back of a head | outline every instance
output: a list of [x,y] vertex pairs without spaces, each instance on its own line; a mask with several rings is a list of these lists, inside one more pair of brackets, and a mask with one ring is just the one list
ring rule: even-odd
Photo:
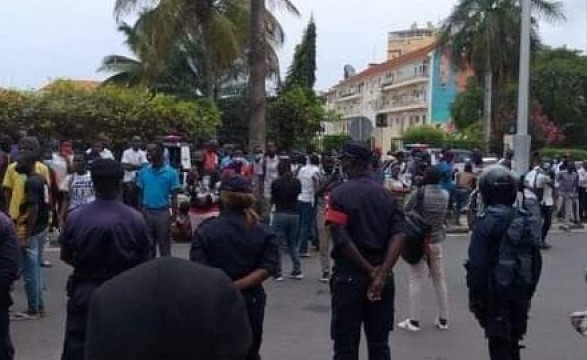
[[243,360],[248,352],[252,337],[245,305],[241,296],[224,273],[218,270],[176,258],[160,258],[146,263],[124,273],[107,282],[94,292],[91,302],[86,343],[86,360],[92,360]]
[[309,156],[309,161],[311,165],[316,165],[316,166],[320,165],[320,157],[318,155],[314,154],[313,154]]
[[441,180],[441,173],[436,167],[430,166],[424,170],[422,185],[436,185],[440,184]]
[[285,176],[291,173],[291,168],[292,164],[290,159],[286,158],[283,158],[279,160],[277,167],[277,169],[278,175],[281,177]]
[[110,159],[99,159],[92,162],[90,170],[93,184],[96,190],[96,195],[112,195],[119,190],[124,173],[121,164],[114,160]]
[[19,140],[19,148],[22,152],[24,151],[39,159],[41,155],[41,148],[40,143],[37,137],[33,136],[25,136]]
[[487,206],[496,205],[506,205],[511,206],[516,200],[518,189],[518,181],[509,169],[500,165],[496,165],[490,167],[483,172],[479,180],[479,189],[484,202]]

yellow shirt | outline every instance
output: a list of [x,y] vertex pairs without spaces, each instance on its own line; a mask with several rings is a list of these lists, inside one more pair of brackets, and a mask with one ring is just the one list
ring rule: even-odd
[[[8,165],[3,182],[3,187],[11,189],[11,197],[8,211],[11,218],[14,220],[18,219],[19,215],[20,206],[24,200],[24,191],[26,179],[25,175],[17,173],[15,169],[16,163]],[[46,165],[40,162],[36,162],[34,172],[46,178],[47,184],[51,184],[49,168]]]

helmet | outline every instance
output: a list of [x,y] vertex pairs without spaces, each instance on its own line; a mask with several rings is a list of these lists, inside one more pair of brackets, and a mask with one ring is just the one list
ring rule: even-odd
[[487,206],[494,205],[512,205],[516,200],[518,189],[517,180],[510,170],[505,167],[498,165],[490,167],[483,172],[479,180],[479,188],[483,201]]

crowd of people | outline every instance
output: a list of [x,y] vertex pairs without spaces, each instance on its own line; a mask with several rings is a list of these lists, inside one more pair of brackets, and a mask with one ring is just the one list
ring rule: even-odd
[[[125,287],[140,269],[151,274],[177,267],[189,274],[204,270],[173,262],[162,262],[149,267],[152,258],[172,256],[172,239],[191,241],[190,261],[222,270],[242,297],[242,303],[234,306],[246,313],[248,334],[226,333],[242,340],[233,359],[260,360],[266,295],[262,284],[267,280],[304,279],[303,258],[319,255],[322,282],[329,283],[332,295],[332,334],[335,360],[357,360],[362,325],[365,329],[369,354],[372,359],[390,359],[389,332],[393,325],[395,288],[392,270],[406,247],[410,214],[418,213],[427,225],[421,255],[409,264],[409,315],[397,326],[411,332],[421,331],[420,296],[422,283],[429,273],[436,291],[439,310],[434,323],[440,331],[450,328],[450,313],[443,261],[443,246],[449,222],[459,226],[464,209],[469,208],[472,232],[467,275],[472,310],[488,336],[491,359],[519,359],[519,342],[526,331],[526,317],[529,304],[539,277],[539,264],[528,289],[516,300],[505,296],[497,286],[486,287],[494,281],[491,268],[505,232],[509,234],[507,218],[515,219],[511,209],[525,208],[542,230],[535,248],[548,249],[547,235],[553,213],[563,218],[563,229],[578,227],[587,214],[587,162],[579,170],[569,158],[554,162],[535,154],[532,167],[520,180],[511,173],[513,154],[507,154],[496,166],[481,170],[473,160],[457,172],[452,151],[443,151],[433,164],[427,151],[400,152],[383,157],[380,152],[356,143],[346,143],[338,153],[280,153],[273,142],[248,154],[235,146],[220,148],[215,140],[194,151],[192,168],[184,175],[170,163],[168,151],[159,141],[144,145],[140,137],[133,137],[117,162],[104,139],[98,139],[90,149],[76,148],[68,141],[60,141],[57,148],[43,151],[37,138],[24,133],[16,143],[0,135],[0,167],[4,191],[0,199],[5,214],[0,215],[0,359],[12,359],[14,351],[10,341],[9,320],[34,320],[47,316],[41,267],[52,265],[42,257],[50,229],[58,229],[62,260],[73,268],[66,290],[68,298],[63,360],[98,359],[106,359],[104,352],[116,353],[109,344],[100,344],[91,336],[106,337],[103,320],[119,315],[118,323],[134,323],[143,311],[120,311],[96,305],[118,297],[133,298],[129,290],[121,294],[112,289]],[[26,312],[11,311],[10,287],[19,276],[23,279],[28,303]],[[180,281],[165,294],[167,305],[184,301]],[[141,318],[147,329],[158,321]],[[527,256],[537,263],[540,255],[530,251]],[[292,261],[287,272],[283,254]],[[197,340],[193,346],[213,346]],[[145,352],[125,349],[125,355]],[[498,320],[512,326],[499,327]],[[95,301],[93,293],[103,294]]]

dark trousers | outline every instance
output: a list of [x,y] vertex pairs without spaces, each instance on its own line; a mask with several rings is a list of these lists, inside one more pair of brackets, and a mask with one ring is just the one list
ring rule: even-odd
[[578,188],[579,200],[579,220],[587,220],[587,188],[581,187]]
[[518,341],[505,339],[500,337],[489,337],[488,341],[490,357],[491,360],[520,360],[520,346]]
[[313,204],[309,202],[304,202],[298,201],[298,212],[300,217],[299,236],[298,245],[300,254],[307,254],[309,249],[308,250],[309,243],[311,240],[313,230],[314,218],[313,220],[314,211]]
[[361,335],[361,327],[364,327],[369,355],[368,360],[390,360],[389,334],[393,327],[394,317],[394,288],[393,277],[390,277],[382,295],[382,300],[375,302],[370,302],[367,298],[368,289],[370,284],[370,279],[363,274],[341,273],[335,268],[334,274],[331,280],[332,304],[331,336],[334,342],[334,360],[359,360],[359,347]]
[[549,231],[552,225],[553,207],[551,206],[542,205],[541,208],[541,212],[543,221],[542,230],[542,241],[545,242]]
[[8,302],[0,304],[0,360],[12,360],[14,357],[14,350],[10,334],[9,308]]
[[161,210],[144,210],[145,218],[151,235],[154,241],[158,245],[160,257],[171,256],[170,227],[170,215],[168,209],[163,209]]
[[132,207],[136,209],[139,207],[139,189],[135,182],[127,182],[123,184],[123,200],[124,204],[125,204]]
[[264,290],[261,286],[257,288],[248,290],[242,292],[246,304],[248,316],[253,337],[253,339],[250,350],[245,360],[261,360],[260,351],[262,342],[264,318],[266,302],[266,295]]
[[68,297],[64,344],[61,360],[83,360],[85,357],[85,350],[86,330],[89,308],[89,304],[93,291],[102,283],[91,281],[83,281],[75,282],[70,279],[67,286],[68,288],[67,293]]

